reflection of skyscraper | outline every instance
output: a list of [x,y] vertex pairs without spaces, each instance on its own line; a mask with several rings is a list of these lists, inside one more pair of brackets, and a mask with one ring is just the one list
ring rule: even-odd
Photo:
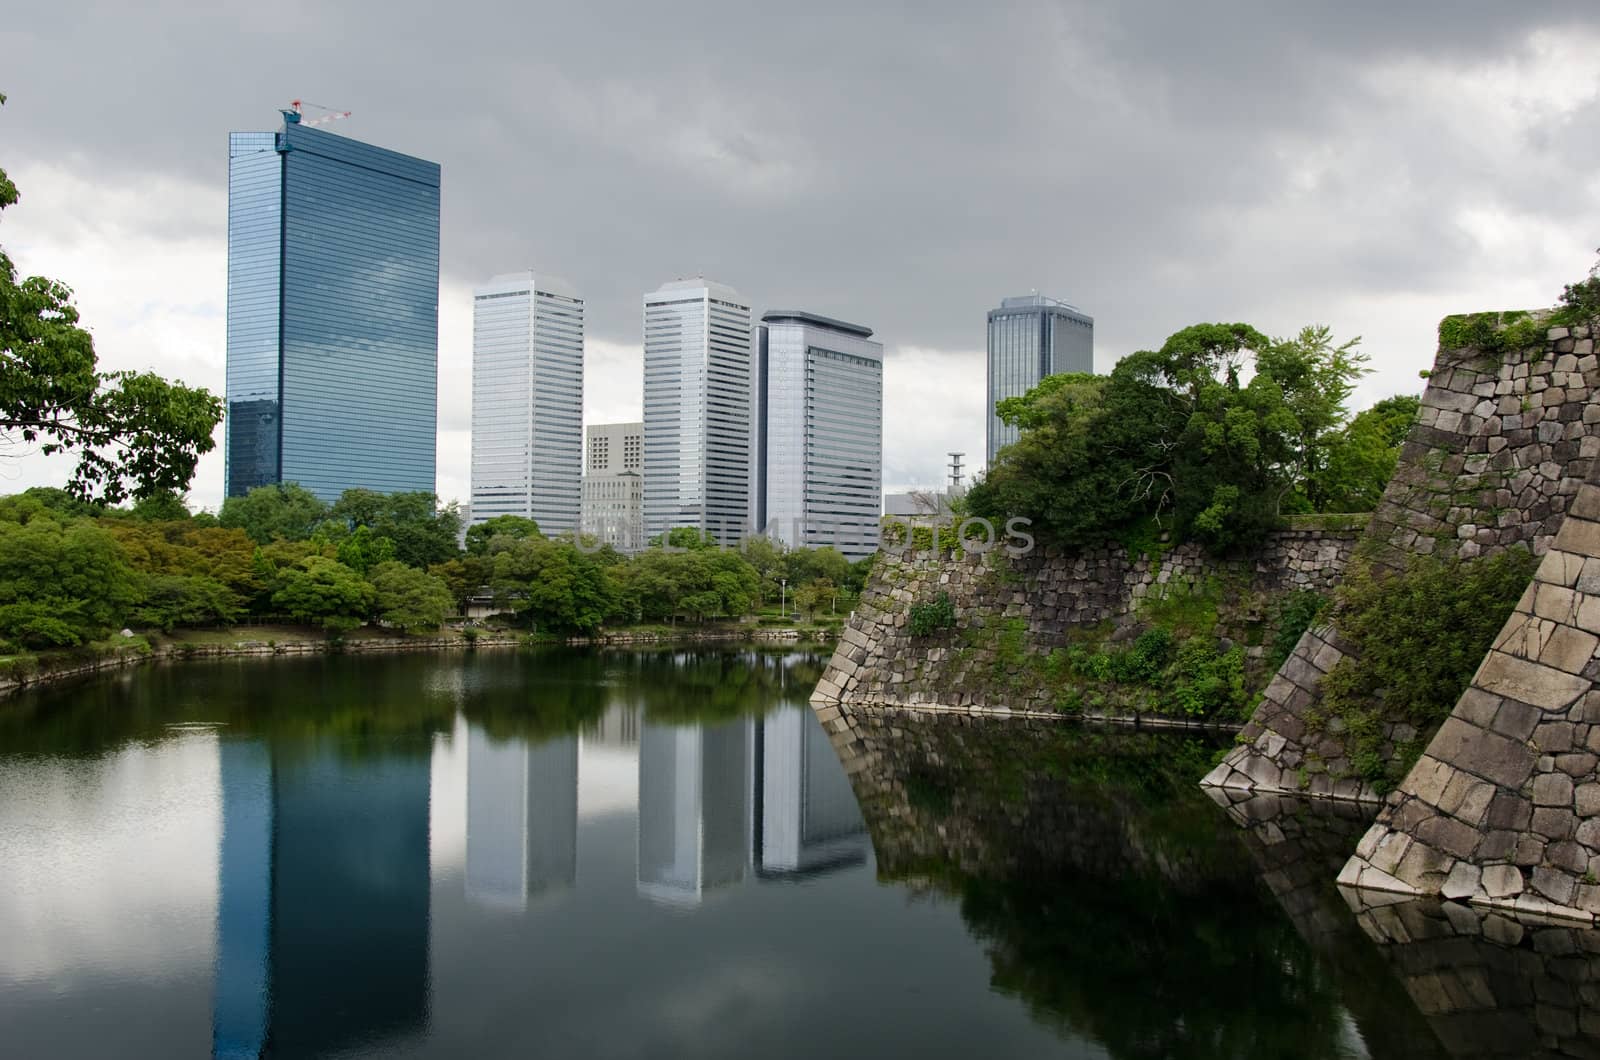
[[478,728],[470,729],[468,747],[467,841],[465,887],[468,896],[486,903],[523,909],[529,895],[570,887],[576,880],[578,746],[576,737],[568,736],[531,746],[522,741],[494,742]]
[[697,905],[706,891],[744,879],[751,823],[749,800],[750,733],[747,723],[736,721],[710,726],[671,727],[646,723],[640,735],[637,891],[647,898],[679,905]]
[[809,709],[789,704],[769,714],[759,722],[755,788],[759,806],[754,858],[760,876],[813,874],[864,862],[867,846],[864,821],[844,770],[824,731]]
[[599,718],[583,724],[581,731],[586,742],[612,747],[636,747],[640,740],[640,710],[636,705],[613,704]]
[[217,1056],[319,1056],[422,1031],[427,1011],[429,889],[428,817],[430,774],[428,754],[398,752],[379,757],[350,757],[332,749],[314,748],[276,757],[261,744],[224,742],[221,759],[224,831],[222,845],[213,1047]]
[[218,932],[213,1011],[213,1055],[224,1060],[260,1057],[266,1039],[272,891],[271,838],[273,823],[271,762],[268,750],[260,743],[224,740],[219,745],[223,824],[219,862]]

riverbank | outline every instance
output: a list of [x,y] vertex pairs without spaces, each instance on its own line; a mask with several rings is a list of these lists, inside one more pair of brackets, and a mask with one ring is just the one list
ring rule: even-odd
[[783,644],[831,641],[828,629],[760,627],[744,624],[676,629],[670,627],[614,630],[578,637],[556,637],[510,631],[448,628],[437,634],[421,636],[381,630],[361,630],[333,639],[316,627],[275,626],[241,627],[230,630],[186,630],[170,635],[148,633],[116,638],[72,651],[0,658],[0,698],[28,688],[148,663],[236,657],[294,656],[396,652],[427,652],[528,647],[544,645],[593,646],[630,646],[745,642]]

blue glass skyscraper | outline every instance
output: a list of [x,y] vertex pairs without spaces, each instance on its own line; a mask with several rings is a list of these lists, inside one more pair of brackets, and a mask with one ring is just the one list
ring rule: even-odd
[[295,112],[286,112],[282,131],[232,133],[229,144],[226,495],[236,497],[259,485],[296,481],[329,502],[351,487],[393,492],[435,489],[440,166],[433,163],[305,126]]

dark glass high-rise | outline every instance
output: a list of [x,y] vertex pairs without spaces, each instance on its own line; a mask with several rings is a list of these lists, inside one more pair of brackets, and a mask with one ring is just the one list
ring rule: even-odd
[[226,494],[236,497],[259,485],[294,480],[329,502],[355,486],[385,492],[435,489],[440,167],[427,161],[306,126],[291,110],[281,131],[232,133],[229,142]]

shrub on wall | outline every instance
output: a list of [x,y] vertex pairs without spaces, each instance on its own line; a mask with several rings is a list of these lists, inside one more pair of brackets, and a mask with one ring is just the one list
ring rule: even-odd
[[955,624],[955,612],[948,593],[940,592],[932,602],[914,604],[910,610],[910,631],[913,636],[926,637],[939,630],[953,628]]
[[[1347,729],[1353,771],[1382,788],[1398,781],[1411,768],[1429,736],[1451,712],[1533,576],[1539,561],[1525,548],[1515,548],[1491,556],[1465,560],[1417,556],[1401,572],[1378,572],[1354,563],[1338,593],[1337,625],[1353,649],[1324,679],[1320,719],[1340,718]],[[1387,762],[1380,750],[1387,724],[1405,721],[1418,730],[1419,736]]]

